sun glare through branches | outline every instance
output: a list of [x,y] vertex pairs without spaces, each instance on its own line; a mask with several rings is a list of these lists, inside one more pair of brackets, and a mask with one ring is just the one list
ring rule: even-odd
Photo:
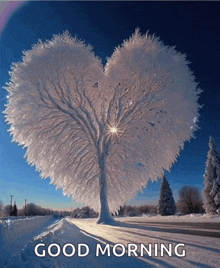
[[112,125],[108,125],[108,133],[107,131],[108,135],[116,136],[118,139],[120,133],[121,135],[123,132],[123,130],[117,126],[116,125],[110,126]]
[[110,127],[110,132],[113,133],[115,133],[116,134],[118,130],[117,129],[116,127],[112,127],[111,129]]

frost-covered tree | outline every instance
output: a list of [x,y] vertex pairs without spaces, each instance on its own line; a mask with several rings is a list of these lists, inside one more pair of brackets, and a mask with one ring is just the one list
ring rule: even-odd
[[158,209],[158,213],[163,216],[172,215],[174,215],[176,211],[176,207],[174,197],[173,199],[173,194],[168,181],[164,174],[162,179],[160,191],[159,202]]
[[27,149],[26,154],[28,163],[35,165],[42,178],[51,178],[51,183],[62,189],[67,196],[72,196],[75,200],[91,207],[96,211],[100,211],[100,217],[98,223],[112,221],[111,213],[115,212],[147,184],[150,178],[153,182],[163,175],[164,169],[169,171],[185,141],[193,137],[193,132],[196,131],[199,106],[197,102],[200,91],[188,66],[186,56],[175,51],[174,47],[165,46],[159,39],[148,34],[142,36],[137,29],[132,37],[115,50],[105,67],[92,51],[92,47],[71,36],[66,32],[62,35],[55,35],[51,41],[40,42],[30,50],[24,52],[23,61],[12,65],[11,80],[6,88],[9,93],[7,107],[5,111],[7,123],[11,125],[10,130],[13,140]]
[[206,167],[204,177],[204,182],[205,186],[203,191],[204,199],[204,206],[206,213],[211,214],[215,214],[217,209],[220,207],[220,154],[218,150],[217,146],[213,138],[211,137],[210,136],[209,143],[209,150],[207,159],[206,163]]

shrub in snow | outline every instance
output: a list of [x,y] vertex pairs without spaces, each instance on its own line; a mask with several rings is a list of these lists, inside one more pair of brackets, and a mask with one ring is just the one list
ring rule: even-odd
[[140,215],[149,213],[152,208],[148,205],[141,205],[137,207],[137,214]]
[[119,216],[123,216],[125,213],[125,206],[120,206],[120,207],[117,213],[115,213]]
[[159,200],[159,204],[157,209],[159,214],[163,216],[176,214],[175,213],[176,211],[176,207],[172,192],[172,191],[168,182],[164,174],[161,184]]
[[81,214],[80,214],[78,218],[89,218],[89,216],[83,213]]
[[74,209],[71,213],[71,217],[76,218],[94,218],[98,217],[98,213],[93,210],[93,209],[88,206],[84,206],[86,207],[78,208]]
[[177,202],[177,205],[178,211],[184,214],[199,213],[204,212],[202,199],[199,191],[196,187],[187,185],[181,188],[179,192],[179,198]]
[[130,205],[125,205],[125,207],[124,211],[125,215],[128,215],[130,212],[135,211],[135,207]]
[[170,169],[186,140],[190,139],[197,128],[198,106],[197,102],[200,91],[188,66],[185,55],[175,51],[174,47],[165,46],[159,39],[148,34],[142,36],[137,29],[131,38],[115,49],[113,55],[109,58],[105,67],[92,51],[92,47],[66,33],[54,36],[52,40],[43,43],[41,41],[30,50],[24,52],[23,61],[12,65],[11,80],[7,87],[9,94],[8,103],[5,112],[7,121],[11,126],[10,131],[14,141],[27,148],[26,155],[28,163],[35,166],[41,173],[41,178],[51,178],[51,183],[62,189],[67,196],[71,196],[77,201],[90,206],[95,210],[100,212],[99,223],[113,221],[111,214],[115,212],[148,183],[149,179],[155,181],[163,175],[164,171]]
[[147,205],[148,204],[144,205],[138,205],[140,206],[134,205],[135,206],[127,205],[121,206],[119,210],[116,215],[121,216],[129,216],[127,215],[131,212],[134,212],[135,215],[141,215],[150,213],[153,214],[157,214],[157,206],[153,204]]
[[211,214],[216,214],[216,210],[220,207],[220,154],[218,150],[217,146],[213,138],[211,137],[210,136],[209,143],[209,150],[207,159],[206,163],[206,167],[204,177],[204,182],[205,186],[203,191],[204,199],[204,206],[206,213]]
[[78,216],[80,212],[80,208],[77,208],[72,211],[70,216],[73,218],[77,218],[77,216]]
[[137,213],[134,211],[130,211],[127,215],[130,217],[137,216]]
[[151,208],[149,212],[149,214],[157,214],[158,212],[158,205],[152,205],[150,206]]

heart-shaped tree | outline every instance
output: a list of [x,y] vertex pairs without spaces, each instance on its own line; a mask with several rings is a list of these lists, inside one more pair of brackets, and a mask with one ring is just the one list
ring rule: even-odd
[[40,42],[30,50],[24,52],[23,62],[12,64],[11,81],[6,88],[9,92],[8,103],[5,111],[7,123],[11,124],[10,130],[14,141],[27,148],[26,155],[28,163],[36,166],[42,178],[51,178],[51,182],[59,188],[63,188],[65,194],[100,211],[100,217],[97,223],[108,223],[112,221],[111,212],[117,211],[120,206],[136,195],[137,191],[146,186],[150,178],[153,182],[163,175],[164,169],[169,171],[185,141],[190,139],[197,127],[198,110],[199,106],[197,102],[200,91],[197,87],[184,55],[176,52],[174,48],[165,46],[160,40],[147,34],[142,36],[137,29],[132,37],[116,49],[104,68],[100,59],[95,56],[91,46],[87,46],[81,41],[71,37],[68,32],[54,36],[51,41]]

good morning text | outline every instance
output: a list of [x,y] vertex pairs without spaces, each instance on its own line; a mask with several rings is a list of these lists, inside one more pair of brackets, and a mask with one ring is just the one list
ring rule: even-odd
[[[146,245],[144,244],[135,244],[131,243],[127,245],[127,249],[123,244],[119,243],[114,245],[110,244],[96,244],[95,255],[97,257],[104,255],[110,257],[113,255],[117,257],[123,257],[125,254],[129,257],[133,256],[138,257],[142,257],[146,256],[153,257],[163,257],[165,254],[171,257],[173,256],[182,257],[186,256],[185,244],[181,243],[174,245],[170,243],[166,245],[161,243],[162,244],[156,244],[158,243],[152,244],[150,243]],[[53,243],[48,246],[47,247],[44,243],[40,243],[35,246],[34,251],[37,257],[45,257],[47,254],[52,257],[58,257],[61,253],[66,257],[73,257],[74,255],[82,258],[87,256],[90,252],[90,247],[86,244],[81,243],[76,246],[70,243],[66,243],[65,245],[61,246],[57,243]]]

